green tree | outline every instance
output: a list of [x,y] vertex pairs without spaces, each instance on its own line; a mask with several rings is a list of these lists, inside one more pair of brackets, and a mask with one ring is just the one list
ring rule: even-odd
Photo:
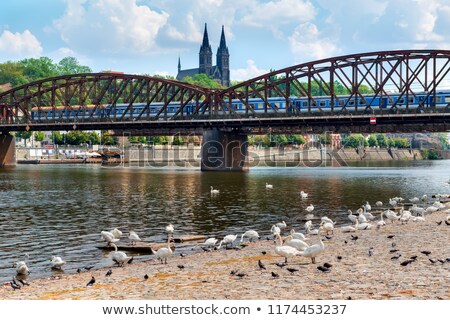
[[368,139],[368,143],[370,147],[377,147],[378,145],[378,141],[376,137],[377,136],[371,135],[370,135]]
[[389,147],[388,146],[388,140],[385,134],[377,134],[376,137],[378,145],[379,146],[383,148]]
[[217,89],[224,88],[224,87],[214,80],[210,78],[205,74],[197,74],[192,77],[188,77],[190,76],[184,78],[184,81],[190,84],[192,84],[212,89]]
[[34,137],[36,141],[42,142],[45,138],[45,136],[44,132],[38,131],[34,133]]
[[174,136],[173,143],[171,144],[176,145],[184,145],[184,139],[183,137],[178,135],[179,136]]
[[321,144],[326,145],[330,145],[331,143],[331,135],[329,134],[322,134],[319,136],[319,140]]
[[64,144],[64,136],[62,135],[60,131],[54,131],[52,132],[53,142],[55,144],[60,145]]
[[62,75],[73,74],[88,73],[92,73],[91,67],[80,65],[77,59],[73,57],[66,57],[59,61],[59,62],[57,66],[56,67],[58,74]]
[[91,145],[95,145],[100,144],[101,140],[99,134],[97,132],[93,131],[88,133],[88,138]]
[[28,82],[35,81],[41,79],[52,77],[58,75],[55,65],[51,59],[47,57],[42,57],[38,58],[32,58],[24,59],[19,62],[24,66],[23,73]]
[[306,142],[305,138],[302,135],[298,135],[292,134],[287,136],[288,143],[299,145],[305,144]]
[[342,140],[342,144],[344,147],[355,148],[363,146],[368,146],[368,142],[366,140],[363,135],[359,134],[353,134],[347,137]]
[[25,145],[26,147],[27,143],[27,140],[30,139],[33,133],[32,131],[19,131],[21,132],[16,132],[15,135],[17,138],[24,139]]
[[19,86],[28,82],[24,74],[24,66],[19,62],[8,61],[0,64],[0,84],[11,83],[12,86]]

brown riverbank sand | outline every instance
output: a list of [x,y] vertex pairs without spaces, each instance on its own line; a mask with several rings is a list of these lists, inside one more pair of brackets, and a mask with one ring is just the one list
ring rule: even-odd
[[[122,267],[113,267],[111,277],[105,277],[106,269],[93,270],[79,274],[68,274],[55,278],[32,280],[31,285],[15,291],[9,285],[0,287],[0,299],[160,299],[346,299],[350,297],[354,299],[450,299],[450,261],[430,263],[429,259],[450,259],[450,225],[435,223],[446,219],[448,212],[437,212],[426,217],[426,222],[389,223],[384,228],[352,232],[359,239],[351,241],[351,234],[340,232],[338,227],[331,240],[325,239],[325,250],[317,259],[316,264],[312,264],[310,259],[300,256],[289,259],[289,267],[300,270],[292,274],[285,267],[281,268],[274,264],[285,260],[275,254],[273,241],[263,240],[251,244],[240,250],[221,250],[197,253],[183,257],[175,252],[166,266],[155,260],[136,263]],[[333,264],[330,273],[323,273],[316,268],[326,262]],[[417,260],[403,267],[399,263],[417,255]],[[233,269],[246,274],[242,279],[229,274]],[[93,274],[97,282],[91,287],[85,287]],[[268,270],[259,270],[258,259],[264,263]],[[310,236],[309,243],[318,243],[317,236]],[[426,250],[432,251],[429,257],[420,252]],[[390,260],[396,254],[402,254],[398,260]],[[368,250],[373,246],[373,255],[369,257]],[[272,271],[278,274],[278,279],[271,276]],[[185,265],[181,271],[177,265]],[[143,279],[145,274],[149,276],[148,280]],[[400,251],[391,254],[392,249]],[[389,240],[388,235],[395,235]]]

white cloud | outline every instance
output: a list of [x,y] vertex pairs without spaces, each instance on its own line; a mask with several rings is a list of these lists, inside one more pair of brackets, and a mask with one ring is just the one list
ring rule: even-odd
[[189,12],[186,16],[185,20],[183,24],[183,28],[178,28],[183,30],[182,31],[178,30],[175,26],[169,24],[167,33],[169,37],[176,40],[192,42],[196,43],[200,43],[202,40],[202,30],[200,30],[201,25],[195,20],[192,12]]
[[66,11],[63,17],[54,21],[54,26],[68,46],[77,51],[90,53],[97,52],[120,53],[118,52],[137,53],[148,53],[157,48],[155,40],[162,26],[166,24],[169,14],[163,11],[159,12],[152,10],[147,6],[137,4],[137,0],[68,0]]
[[249,59],[248,61],[247,59],[247,64],[246,68],[236,69],[231,69],[230,72],[230,76],[232,80],[239,81],[247,80],[253,78],[254,78],[269,72],[269,70],[260,69],[258,68],[253,60]]
[[9,58],[14,58],[16,61],[18,57],[38,57],[42,53],[43,49],[38,39],[28,30],[26,30],[22,33],[17,32],[13,33],[5,29],[0,36],[0,55]]
[[334,56],[340,51],[336,43],[336,39],[333,40],[322,36],[315,24],[307,22],[299,25],[295,29],[292,35],[288,38],[290,47],[292,52],[295,56],[297,62],[300,63]]

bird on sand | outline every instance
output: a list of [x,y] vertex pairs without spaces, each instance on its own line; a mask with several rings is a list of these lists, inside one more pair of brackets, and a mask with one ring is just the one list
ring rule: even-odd
[[86,286],[93,286],[93,285],[95,282],[96,281],[94,276],[92,276],[91,280],[88,282]]
[[146,273],[144,276],[145,281],[146,279],[147,281],[149,277]]
[[258,260],[258,265],[260,269],[266,269],[266,266],[260,261],[262,260]]
[[112,272],[112,271],[110,268],[105,275],[105,276],[109,277],[107,276],[111,276]]
[[288,268],[285,270],[287,270],[292,274],[300,270],[298,269],[292,268]]
[[316,268],[320,271],[325,272],[323,273],[328,273],[332,271],[328,268],[324,266],[319,266]]
[[280,276],[276,273],[272,271],[271,273],[272,277],[277,278]]

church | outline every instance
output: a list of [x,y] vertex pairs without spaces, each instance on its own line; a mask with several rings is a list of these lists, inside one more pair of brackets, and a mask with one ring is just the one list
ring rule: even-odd
[[205,74],[219,83],[224,86],[229,87],[230,85],[229,53],[226,43],[224,31],[224,27],[222,25],[222,31],[220,40],[220,44],[217,51],[216,60],[217,65],[213,66],[212,63],[212,50],[209,41],[206,22],[205,26],[202,44],[200,48],[199,57],[199,68],[181,70],[181,62],[179,57],[178,64],[178,73],[176,79],[181,81],[188,76],[192,77],[197,74]]

